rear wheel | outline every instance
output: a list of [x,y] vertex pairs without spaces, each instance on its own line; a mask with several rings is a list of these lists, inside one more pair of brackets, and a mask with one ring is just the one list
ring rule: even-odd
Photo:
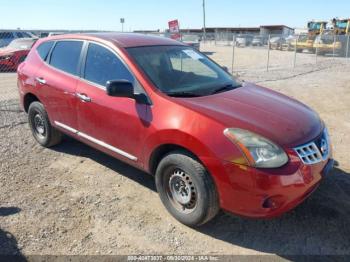
[[62,133],[53,127],[50,122],[46,111],[43,105],[39,102],[34,102],[30,104],[28,112],[28,119],[31,130],[34,137],[38,143],[45,147],[51,147],[60,143],[62,139]]
[[211,220],[219,212],[219,206],[218,195],[212,178],[201,163],[188,153],[180,151],[175,151],[164,157],[159,164],[156,173],[156,186],[160,197],[164,205],[173,216],[182,223],[189,226],[199,226]]

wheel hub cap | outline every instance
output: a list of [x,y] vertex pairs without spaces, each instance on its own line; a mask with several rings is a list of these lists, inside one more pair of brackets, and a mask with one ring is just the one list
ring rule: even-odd
[[174,200],[180,204],[184,206],[189,206],[193,204],[195,204],[195,200],[196,194],[195,189],[193,183],[191,179],[185,172],[177,170],[173,174],[170,178],[169,183],[169,188]]
[[45,126],[44,121],[41,115],[40,114],[36,114],[34,118],[34,125],[35,129],[38,134],[43,135],[45,134]]

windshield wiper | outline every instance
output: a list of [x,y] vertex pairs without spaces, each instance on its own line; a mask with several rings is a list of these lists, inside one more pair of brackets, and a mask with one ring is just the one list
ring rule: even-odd
[[213,94],[214,94],[230,90],[234,90],[233,89],[243,86],[240,84],[239,84],[235,86],[231,84],[227,84],[222,86],[221,86],[216,89],[215,89],[210,93]]
[[197,97],[201,96],[200,94],[192,92],[184,91],[179,91],[177,92],[165,92],[165,94],[169,95],[167,96],[176,97]]

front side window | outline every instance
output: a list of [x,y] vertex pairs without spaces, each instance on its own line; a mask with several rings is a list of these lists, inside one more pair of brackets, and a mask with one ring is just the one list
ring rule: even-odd
[[138,65],[146,74],[159,90],[171,96],[203,96],[225,91],[241,86],[239,82],[234,79],[219,66],[202,54],[191,48],[186,46],[149,46],[147,47],[136,47],[127,49],[130,54]]
[[83,42],[79,41],[61,41],[57,42],[52,52],[50,61],[50,65],[65,72],[69,73],[73,75],[78,75],[78,66]]
[[100,85],[105,86],[107,81],[114,80],[127,80],[134,83],[134,78],[126,67],[118,57],[112,52],[106,48],[101,46],[97,44],[90,43],[87,54],[85,66],[84,78],[89,81]]

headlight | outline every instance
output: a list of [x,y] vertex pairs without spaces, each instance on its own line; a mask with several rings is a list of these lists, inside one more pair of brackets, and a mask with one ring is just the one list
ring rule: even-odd
[[277,168],[282,166],[288,162],[288,157],[282,148],[277,145],[271,141],[265,138],[246,130],[231,128],[227,128],[229,129],[224,130],[224,134],[227,138],[238,146],[242,151],[250,165],[254,167],[261,168]]
[[12,56],[14,54],[7,54],[9,55],[2,56],[1,55],[0,60],[9,60]]

